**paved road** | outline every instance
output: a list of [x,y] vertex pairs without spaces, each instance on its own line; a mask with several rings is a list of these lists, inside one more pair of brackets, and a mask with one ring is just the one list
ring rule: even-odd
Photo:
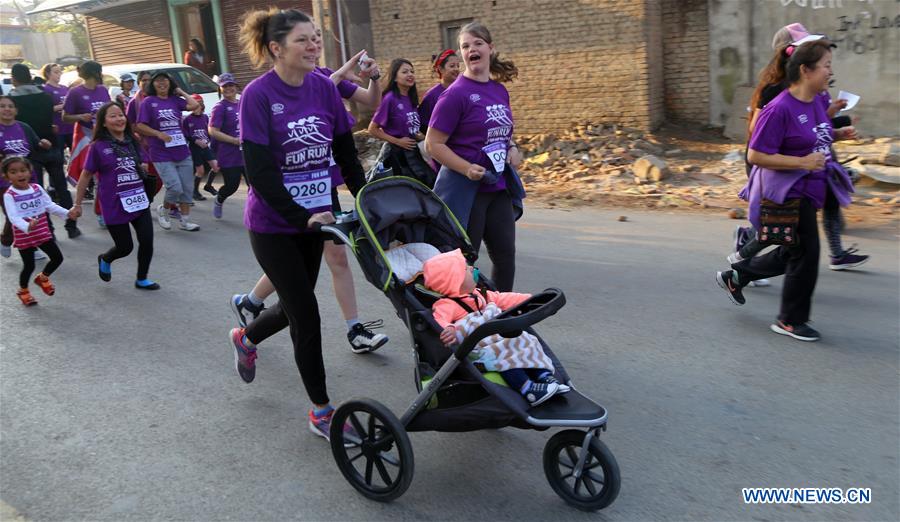
[[[629,222],[616,222],[619,211],[530,210],[519,228],[518,287],[524,291],[556,286],[566,290],[569,305],[540,327],[582,390],[610,409],[609,431],[602,436],[617,457],[624,478],[617,502],[597,515],[569,509],[548,487],[541,468],[541,451],[550,433],[507,430],[454,434],[412,434],[417,469],[412,486],[400,500],[386,506],[362,499],[341,477],[325,444],[305,429],[306,401],[284,332],[263,345],[256,382],[245,386],[234,373],[226,333],[233,323],[226,304],[231,293],[248,288],[258,275],[236,207],[227,207],[225,221],[200,217],[201,233],[159,232],[151,274],[164,286],[161,292],[145,294],[131,288],[135,258],[115,263],[112,283],[104,284],[95,277],[95,255],[109,244],[108,236],[87,219],[83,239],[60,242],[67,259],[55,278],[59,294],[26,311],[12,296],[19,264],[16,258],[1,260],[0,418],[2,422],[0,498],[30,520],[483,520],[894,520],[898,519],[900,394],[898,375],[898,244],[896,230],[853,230],[849,236],[874,258],[864,269],[843,274],[822,270],[814,302],[815,325],[825,336],[818,344],[801,343],[769,333],[768,325],[777,311],[780,280],[772,288],[748,290],[748,305],[735,308],[713,283],[713,271],[721,267],[734,221],[711,215],[628,212]],[[392,343],[376,354],[361,356],[349,352],[325,270],[320,293],[332,397],[373,396],[399,413],[413,396],[412,365],[404,331],[383,297],[356,272],[363,318],[385,317]],[[873,488],[871,505],[746,506],[739,491],[747,486]],[[196,210],[209,213],[209,201]]]

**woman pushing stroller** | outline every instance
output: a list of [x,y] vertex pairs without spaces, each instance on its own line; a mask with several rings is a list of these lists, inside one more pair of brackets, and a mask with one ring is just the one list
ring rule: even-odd
[[[479,326],[530,298],[530,294],[488,291],[482,293],[477,289],[475,269],[467,264],[462,252],[459,249],[434,256],[423,264],[424,286],[445,296],[434,303],[432,311],[435,320],[443,329],[439,339],[446,345],[460,343]],[[517,390],[533,406],[543,403],[554,395],[569,392],[571,387],[561,383],[553,376],[554,368],[552,361],[543,351],[539,339],[528,333],[523,333],[516,338],[508,339],[496,334],[482,340],[474,352],[479,356],[473,364],[486,371],[497,371],[512,389]]]

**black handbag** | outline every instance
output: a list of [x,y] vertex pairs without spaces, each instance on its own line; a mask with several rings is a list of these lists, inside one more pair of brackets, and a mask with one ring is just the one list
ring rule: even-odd
[[[783,205],[762,197],[760,205],[760,226],[757,232],[757,240],[761,246],[780,245],[793,246],[798,244],[797,228],[799,224],[801,199],[786,199]],[[764,194],[763,187],[763,173],[759,174],[761,195]]]

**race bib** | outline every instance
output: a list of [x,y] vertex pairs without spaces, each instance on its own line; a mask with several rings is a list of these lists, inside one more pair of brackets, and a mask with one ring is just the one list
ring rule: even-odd
[[311,212],[319,212],[331,210],[331,178],[330,173],[327,169],[319,171],[289,174],[284,175],[284,184],[294,201]]
[[35,191],[31,194],[21,195],[14,194],[13,197],[19,213],[26,218],[34,218],[46,212],[46,210],[40,192]]
[[126,212],[133,213],[149,208],[149,200],[145,191],[143,188],[137,188],[117,193],[123,208]]
[[508,142],[502,141],[500,142],[495,142],[486,146],[482,149],[490,160],[495,170],[498,174],[502,174],[504,172],[507,159]]
[[184,135],[181,131],[177,129],[169,130],[164,132],[173,138],[170,142],[164,144],[168,148],[186,145],[186,140]]

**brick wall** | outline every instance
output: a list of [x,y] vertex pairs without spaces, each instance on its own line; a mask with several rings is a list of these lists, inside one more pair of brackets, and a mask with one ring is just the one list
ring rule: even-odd
[[709,78],[709,36],[707,0],[662,0],[663,63],[665,84],[665,114],[667,119],[707,124],[709,120],[709,99],[710,95]]
[[426,9],[419,0],[369,0],[375,56],[386,70],[391,59],[403,56],[416,66],[418,88],[421,93],[437,81],[430,76],[430,56],[441,49],[440,22],[472,17],[488,26],[501,56],[514,60],[520,71],[519,79],[508,85],[518,132],[529,133],[564,130],[581,121],[608,122],[644,129],[652,128],[662,121],[663,113],[661,53],[661,9],[657,0],[584,0],[576,1],[538,0],[430,0]]

